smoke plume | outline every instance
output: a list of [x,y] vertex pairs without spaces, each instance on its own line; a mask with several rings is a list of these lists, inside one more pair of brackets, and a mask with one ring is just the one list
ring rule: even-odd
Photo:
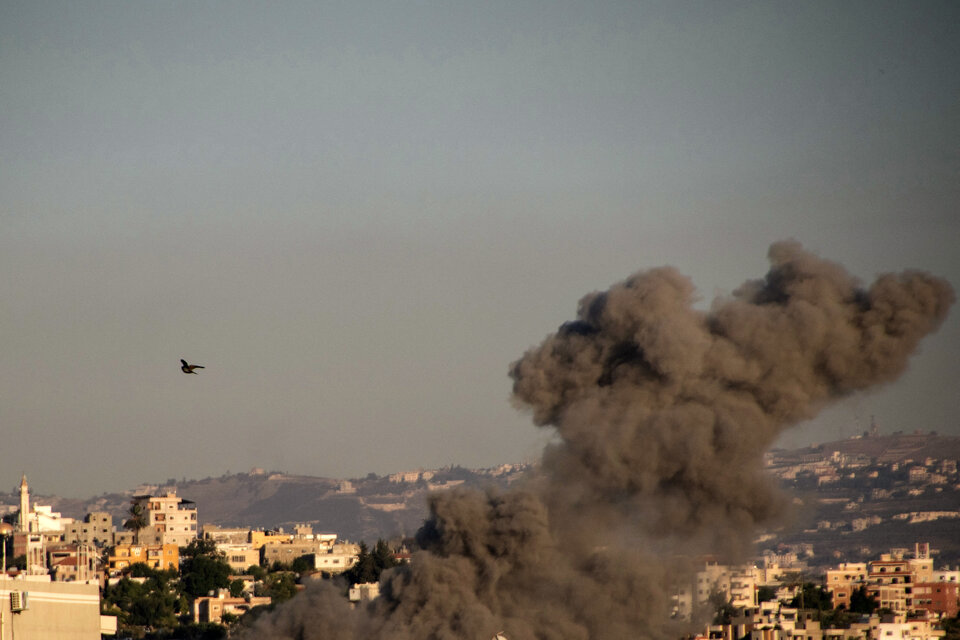
[[696,310],[693,284],[672,267],[644,271],[580,301],[577,316],[510,366],[515,403],[532,411],[534,423],[555,429],[557,441],[546,449],[537,472],[520,487],[507,491],[450,491],[430,496],[431,517],[419,532],[412,563],[383,574],[380,597],[364,609],[349,610],[340,592],[329,586],[314,587],[257,624],[250,637],[303,639],[488,639],[501,630],[511,640],[569,640],[676,637],[683,629],[670,619],[672,588],[686,569],[678,557],[704,551],[736,555],[758,526],[776,521],[783,501],[762,471],[762,455],[783,429],[814,416],[826,403],[871,386],[888,382],[902,373],[920,340],[939,327],[955,297],[948,282],[918,271],[883,275],[865,289],[839,265],[814,256],[789,240],[769,247],[770,270],[763,279],[746,282],[729,297],[715,300],[708,311]]

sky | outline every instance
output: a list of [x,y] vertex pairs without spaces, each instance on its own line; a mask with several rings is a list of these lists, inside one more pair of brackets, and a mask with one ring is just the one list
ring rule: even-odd
[[[332,477],[353,477],[454,464],[473,468],[535,459],[552,436],[510,403],[509,365],[575,314],[578,299],[643,269],[672,264],[694,281],[702,306],[766,272],[769,243],[791,237],[869,283],[879,273],[921,268],[960,286],[960,8],[957,2],[421,2],[38,2],[0,1],[0,482],[13,488],[25,472],[34,491],[78,498],[154,483],[263,469]],[[876,422],[880,432],[924,430],[960,436],[960,320],[956,308],[897,383],[848,399],[786,434],[779,445],[797,446],[855,435]],[[179,358],[206,366],[197,376],[180,373]]]

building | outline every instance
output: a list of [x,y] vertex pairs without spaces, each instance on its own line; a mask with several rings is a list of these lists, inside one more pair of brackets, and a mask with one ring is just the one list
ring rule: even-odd
[[868,576],[867,563],[841,563],[837,569],[831,569],[826,572],[826,580],[825,589],[832,595],[832,603],[835,608],[843,607],[849,610],[851,594],[857,589],[866,584]]
[[348,543],[336,544],[328,548],[321,549],[312,554],[313,565],[314,569],[330,573],[340,573],[349,569],[359,560],[359,545]]
[[159,544],[174,544],[178,546],[187,546],[198,537],[198,528],[197,508],[195,502],[177,497],[176,492],[169,492],[163,496],[142,495],[133,497],[132,503],[141,505],[146,518],[146,527],[140,533],[140,542]]
[[100,600],[98,583],[54,582],[38,577],[20,577],[13,579],[0,575],[0,640],[99,640],[102,633],[116,633],[116,617],[100,615]]
[[379,597],[379,583],[358,583],[351,586],[348,593],[349,602],[354,606],[359,603],[364,602],[368,602]]
[[712,595],[721,595],[725,600],[729,600],[735,608],[752,607],[756,604],[757,575],[755,567],[751,565],[737,566],[728,566],[711,561],[704,564],[703,568],[695,573],[690,585],[680,585],[674,597],[674,616],[683,619],[690,619],[696,611],[709,606]]
[[881,554],[881,559],[869,562],[869,568],[867,592],[876,599],[881,609],[886,608],[896,613],[905,613],[912,609],[912,586],[915,580],[909,561],[904,559],[901,554]]
[[231,567],[235,571],[242,573],[252,566],[260,564],[260,551],[247,544],[218,544],[216,546],[217,551],[222,552],[225,560]]
[[97,564],[97,555],[94,548],[89,545],[81,544],[70,544],[51,548],[48,553],[48,567],[54,580],[60,582],[84,582],[98,579]]
[[261,531],[253,530],[249,532],[249,541],[252,547],[259,550],[266,544],[275,543],[284,543],[292,541],[294,535],[290,534],[285,534],[282,530],[276,531]]
[[913,606],[916,610],[923,610],[945,618],[952,618],[957,617],[960,603],[958,599],[958,584],[949,582],[917,582],[912,588]]
[[19,500],[20,504],[16,530],[19,532],[29,532],[29,490],[27,480],[25,474],[23,474],[19,488]]
[[270,597],[245,596],[237,598],[231,597],[228,590],[220,589],[216,595],[197,598],[193,604],[193,620],[197,623],[220,623],[225,614],[241,616],[254,607],[264,605],[268,605],[272,602]]
[[111,546],[120,542],[116,537],[116,531],[110,514],[106,512],[92,512],[87,514],[82,522],[71,522],[64,525],[61,534],[61,541],[71,543],[79,543],[91,545],[98,547]]
[[108,571],[111,576],[116,575],[136,563],[142,563],[153,569],[168,570],[179,570],[179,547],[172,543],[155,545],[131,544],[115,545],[108,557]]
[[281,543],[271,542],[263,545],[260,550],[260,564],[265,567],[269,567],[276,563],[288,565],[301,556],[305,556],[313,554],[318,551],[318,546],[316,542],[311,540],[292,540],[290,541]]
[[231,545],[246,544],[251,543],[251,529],[242,527],[236,528],[232,528],[222,527],[208,523],[202,526],[202,534],[204,539],[211,540],[217,544],[227,544]]

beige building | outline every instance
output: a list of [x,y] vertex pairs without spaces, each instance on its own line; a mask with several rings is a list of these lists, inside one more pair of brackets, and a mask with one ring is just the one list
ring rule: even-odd
[[249,596],[237,598],[230,597],[228,590],[220,589],[217,595],[197,598],[193,604],[193,620],[197,623],[220,623],[224,614],[241,616],[254,607],[264,605],[268,605],[272,602],[270,597]]
[[147,495],[135,496],[131,502],[140,504],[143,508],[147,527],[140,532],[140,542],[167,544],[175,544],[179,546],[187,546],[198,537],[198,521],[196,503],[178,497],[175,492],[169,492],[164,496],[151,496]]
[[114,526],[112,516],[106,512],[92,512],[87,514],[82,522],[71,522],[64,524],[61,534],[61,541],[69,543],[79,543],[98,546],[109,546],[121,542],[116,539],[116,530]]
[[832,597],[832,603],[835,608],[842,606],[849,610],[851,595],[857,589],[866,584],[868,576],[867,563],[841,563],[837,569],[831,569],[826,572],[826,582],[825,587]]
[[260,551],[247,544],[216,544],[217,551],[223,552],[226,561],[231,567],[235,571],[242,573],[252,566],[260,564]]
[[19,577],[15,579],[0,576],[0,640],[99,640],[102,632],[110,633],[116,629],[116,620],[113,616],[100,616],[99,584],[54,582],[38,577]]

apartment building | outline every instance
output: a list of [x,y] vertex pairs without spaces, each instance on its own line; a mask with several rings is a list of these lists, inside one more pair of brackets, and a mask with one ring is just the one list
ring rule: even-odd
[[850,608],[850,599],[853,592],[857,589],[866,584],[868,577],[867,563],[842,563],[835,569],[831,569],[826,572],[826,580],[825,589],[831,594],[833,606],[838,607]]
[[179,548],[177,544],[170,543],[156,545],[134,544],[123,544],[115,546],[108,558],[108,570],[111,575],[116,575],[125,569],[137,563],[143,563],[154,569],[166,570],[170,569],[179,570]]
[[175,492],[169,492],[163,496],[142,495],[133,497],[132,502],[140,504],[146,517],[146,528],[140,532],[140,541],[155,544],[174,544],[178,546],[187,546],[198,537],[198,527],[197,508],[195,502],[178,497]]

